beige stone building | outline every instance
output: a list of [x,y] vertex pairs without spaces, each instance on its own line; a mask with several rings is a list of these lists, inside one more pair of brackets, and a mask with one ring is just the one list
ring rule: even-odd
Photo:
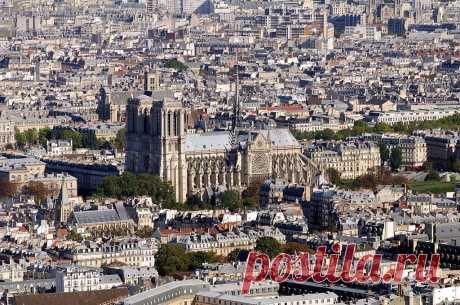
[[409,137],[398,136],[396,137],[382,137],[381,142],[384,145],[391,151],[392,149],[397,147],[401,149],[402,153],[402,161],[403,165],[408,166],[413,166],[418,167],[423,165],[427,160],[427,145],[424,139],[420,137],[411,136]]
[[14,145],[16,141],[15,140],[15,127],[13,122],[9,120],[2,118],[1,113],[0,116],[0,147],[4,147],[8,145],[9,144]]
[[126,144],[127,149],[126,164],[126,169],[138,173],[148,173],[159,175],[164,181],[170,181],[175,189],[177,201],[183,202],[189,194],[202,194],[206,188],[220,186],[241,191],[253,181],[275,177],[282,178],[290,182],[302,182],[311,183],[318,174],[317,168],[302,154],[302,147],[287,129],[279,129],[231,132],[227,131],[200,133],[188,133],[190,115],[180,102],[166,98],[158,100],[146,95],[142,95],[129,101],[127,111],[127,121]]
[[369,142],[345,143],[332,143],[321,143],[318,145],[314,145],[307,150],[307,154],[316,165],[322,170],[326,170],[329,168],[334,168],[341,174],[341,178],[349,179],[353,179],[368,173],[373,168],[380,166],[381,161],[379,148],[375,143]]
[[43,177],[45,169],[45,163],[33,158],[28,157],[26,158],[14,158],[10,159],[2,157],[0,157],[0,180],[5,180],[9,182],[21,184],[27,183],[31,179],[34,177]]
[[157,251],[156,244],[151,240],[142,240],[133,238],[119,241],[113,241],[102,244],[97,244],[90,241],[86,241],[79,246],[71,250],[69,257],[72,261],[74,263],[81,266],[94,267],[101,267],[102,265],[119,264],[136,267],[154,267],[155,259],[154,257]]
[[256,245],[257,239],[261,237],[271,237],[282,243],[286,243],[285,235],[277,228],[271,228],[267,227],[259,230],[250,230],[235,232],[220,233],[215,235],[206,234],[182,236],[176,238],[175,243],[181,246],[188,252],[195,252],[200,251],[213,252],[219,255],[226,256],[234,250],[237,249],[252,250]]

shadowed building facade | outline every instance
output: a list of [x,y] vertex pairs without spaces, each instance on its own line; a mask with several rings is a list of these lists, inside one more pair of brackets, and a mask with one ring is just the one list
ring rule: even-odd
[[169,181],[175,189],[177,201],[183,202],[191,194],[202,194],[207,187],[223,186],[227,189],[242,191],[252,182],[273,177],[283,178],[292,183],[313,183],[318,174],[316,166],[302,154],[301,146],[288,129],[279,129],[244,131],[240,130],[236,132],[224,131],[201,133],[188,133],[190,115],[180,102],[166,98],[158,100],[146,95],[142,95],[128,101],[127,116],[126,149],[127,147],[126,166],[127,170],[137,173],[148,173],[158,175],[165,181]]

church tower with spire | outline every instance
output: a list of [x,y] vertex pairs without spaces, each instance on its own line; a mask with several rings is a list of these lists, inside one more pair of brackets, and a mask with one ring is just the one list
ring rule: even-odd
[[57,226],[61,223],[65,223],[67,222],[70,215],[73,211],[73,205],[69,199],[68,196],[67,188],[66,183],[65,176],[63,176],[61,184],[61,187],[59,195],[55,205],[55,222]]

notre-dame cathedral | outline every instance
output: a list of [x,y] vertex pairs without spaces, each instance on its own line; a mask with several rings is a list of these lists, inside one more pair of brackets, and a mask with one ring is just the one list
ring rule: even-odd
[[277,129],[220,131],[199,133],[192,132],[189,128],[190,112],[178,101],[166,98],[158,99],[145,95],[141,95],[136,98],[130,99],[127,106],[126,157],[126,169],[133,172],[159,175],[164,181],[170,181],[175,190],[177,200],[182,203],[191,194],[202,194],[206,188],[219,186],[240,191],[244,190],[252,181],[273,178],[281,178],[293,183],[306,183],[313,184],[319,173],[316,167],[303,155],[301,146],[288,129]]

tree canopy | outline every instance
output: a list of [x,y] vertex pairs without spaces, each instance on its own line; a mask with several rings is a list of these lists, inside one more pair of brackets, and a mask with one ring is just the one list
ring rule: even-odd
[[231,212],[235,212],[243,208],[243,203],[240,194],[236,191],[229,190],[224,192],[220,195],[220,205],[224,208],[228,208]]
[[392,125],[391,126],[382,122],[378,123],[373,127],[368,126],[367,122],[360,121],[356,121],[353,127],[335,132],[329,129],[312,132],[303,132],[295,130],[292,130],[293,135],[299,140],[310,140],[314,139],[319,140],[319,139],[328,140],[343,140],[348,137],[360,135],[364,133],[383,133],[392,132],[404,134],[412,134],[414,130],[425,129],[434,129],[436,128],[448,130],[460,130],[460,114],[454,114],[454,115],[436,120],[430,120],[424,121],[403,123],[399,122]]
[[177,59],[175,58],[173,59],[168,59],[165,63],[165,67],[167,68],[171,68],[176,70],[180,72],[181,71],[187,70],[188,67],[183,63]]
[[104,197],[111,197],[121,199],[136,196],[140,196],[144,195],[152,197],[153,201],[160,204],[164,208],[176,208],[178,205],[175,200],[175,192],[170,183],[162,181],[158,176],[146,174],[141,174],[137,175],[129,172],[125,172],[120,176],[109,176],[105,178],[96,193],[97,196]]
[[14,183],[10,182],[6,180],[0,180],[0,196],[3,197],[13,197],[18,191],[18,185]]
[[392,169],[392,170],[396,171],[395,170],[399,169],[402,164],[402,152],[401,148],[397,147],[396,147],[392,149],[390,157],[390,165]]
[[380,153],[381,165],[383,166],[390,158],[390,152],[387,146],[383,144],[382,143],[379,147]]
[[243,262],[247,260],[247,257],[249,253],[249,251],[244,249],[234,249],[228,254],[227,259],[230,262],[236,262],[238,261]]
[[211,263],[219,261],[219,257],[212,252],[204,252],[202,251],[186,253],[184,249],[181,246],[173,244],[162,244],[155,256],[155,262],[156,268],[161,276],[170,275],[180,272],[189,272],[202,267],[202,264],[206,262]]
[[123,128],[118,131],[115,139],[114,142],[115,147],[120,150],[124,150],[126,144],[125,142],[125,138],[126,130],[127,129]]
[[50,192],[47,188],[42,182],[32,181],[26,185],[24,189],[24,193],[30,196],[34,196],[39,202],[44,202],[50,194]]
[[326,170],[326,173],[331,183],[335,184],[339,184],[340,183],[340,179],[341,175],[337,169],[331,167]]
[[256,244],[255,250],[263,253],[268,255],[271,259],[277,255],[282,252],[282,244],[272,237],[261,237],[257,239]]

